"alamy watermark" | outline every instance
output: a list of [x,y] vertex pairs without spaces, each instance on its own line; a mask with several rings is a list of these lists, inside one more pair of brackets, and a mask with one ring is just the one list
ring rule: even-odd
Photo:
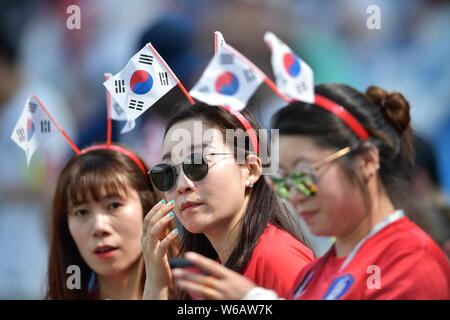
[[[170,160],[175,163],[183,161],[190,153],[186,154],[186,146],[195,146],[195,152],[207,153],[216,152],[213,141],[222,141],[231,150],[235,151],[237,164],[244,164],[248,162],[247,155],[251,154],[255,154],[261,159],[263,175],[271,175],[277,173],[279,168],[279,129],[261,129],[257,130],[251,129],[246,131],[242,129],[226,129],[224,135],[223,131],[216,128],[204,128],[201,120],[195,120],[194,123],[193,131],[183,128],[178,128],[169,132],[170,136],[166,136],[166,143],[170,143],[172,147],[170,151]],[[255,152],[251,139],[249,138],[250,130],[258,137],[258,153]]]
[[81,28],[81,10],[79,6],[77,5],[71,5],[67,7],[66,12],[69,15],[66,20],[66,25],[67,29],[72,30],[80,30]]
[[366,12],[369,16],[367,17],[366,24],[367,28],[370,30],[378,29],[378,30],[382,28],[381,25],[381,11],[379,6],[375,5],[369,5],[366,10]]

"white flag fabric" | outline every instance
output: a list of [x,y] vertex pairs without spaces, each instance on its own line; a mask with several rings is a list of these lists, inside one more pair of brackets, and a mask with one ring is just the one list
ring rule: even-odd
[[314,103],[314,77],[312,69],[301,59],[283,42],[271,32],[266,32],[264,39],[270,47],[272,52],[271,61],[274,74],[276,78],[276,83],[281,92],[287,96],[288,98],[303,101],[309,103]]
[[214,32],[215,44],[215,54],[219,49],[219,48],[225,45],[226,43],[221,32],[217,31]]
[[119,104],[129,117],[129,120],[134,120],[149,108],[176,85],[178,81],[171,70],[149,42],[147,45],[134,55],[123,69],[108,80],[103,83],[106,88],[111,93],[111,97]]
[[114,120],[123,121],[127,121],[120,132],[122,134],[129,132],[135,128],[135,120],[131,119],[131,116],[123,110],[121,106],[112,98],[111,99],[111,105],[112,103],[111,112],[112,116],[110,117]]
[[263,80],[262,72],[256,72],[257,67],[253,65],[241,55],[233,48],[225,43],[216,53],[210,62],[197,83],[190,91],[190,95],[198,100],[211,105],[224,105],[238,111],[244,109],[249,99],[254,93]]
[[[111,97],[110,99],[111,107],[111,117],[113,120],[120,121],[126,121],[126,122],[120,133],[123,134],[128,132],[134,129],[135,127],[135,120],[131,119],[129,114],[127,114],[123,108]],[[108,81],[112,76],[113,75],[109,73],[105,73],[105,77]]]
[[42,110],[34,96],[30,96],[27,100],[17,123],[11,135],[11,139],[26,153],[28,167],[31,158],[36,149],[49,138],[55,134],[57,130],[45,112]]

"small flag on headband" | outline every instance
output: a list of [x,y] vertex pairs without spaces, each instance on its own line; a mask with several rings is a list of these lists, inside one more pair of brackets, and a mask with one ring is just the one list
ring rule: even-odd
[[212,105],[224,105],[238,111],[244,109],[249,99],[263,81],[262,73],[256,72],[257,68],[248,61],[244,60],[236,50],[224,43],[218,50],[210,62],[199,80],[190,92],[191,96],[202,102]]
[[173,78],[173,73],[155,50],[150,43],[149,43],[130,59],[125,68],[108,80],[104,82],[105,87],[109,90],[113,99],[121,106],[128,116],[127,120],[134,120],[143,113],[176,85],[178,80]]
[[37,148],[49,138],[55,134],[57,130],[53,126],[52,122],[47,115],[43,112],[34,96],[28,98],[20,117],[11,135],[11,139],[22,149],[25,151],[28,165],[33,154]]
[[272,52],[271,61],[274,74],[276,78],[276,83],[281,92],[287,96],[288,98],[303,101],[309,103],[314,103],[314,78],[312,69],[301,59],[283,42],[271,32],[266,32],[264,39],[270,47]]
[[[124,126],[121,131],[121,134],[127,133],[135,128],[135,120],[131,119],[130,115],[127,113],[125,111],[112,97],[111,100],[111,117],[113,120],[120,121],[126,121],[125,125]],[[105,76],[106,80],[108,80],[113,76],[109,73],[106,73]]]

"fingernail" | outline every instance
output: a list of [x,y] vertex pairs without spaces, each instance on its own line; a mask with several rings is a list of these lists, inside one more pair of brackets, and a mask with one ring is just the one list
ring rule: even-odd
[[165,202],[165,200],[163,199],[159,201],[164,204]]
[[173,217],[174,216],[174,212],[172,211],[168,213],[168,216]]
[[178,233],[178,229],[176,228],[172,230],[172,232],[177,233]]
[[174,204],[174,200],[170,200],[169,204]]

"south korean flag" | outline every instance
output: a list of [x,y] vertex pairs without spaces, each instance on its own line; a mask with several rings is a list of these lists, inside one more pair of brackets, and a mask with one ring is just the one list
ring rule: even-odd
[[271,49],[272,53],[271,60],[273,71],[276,78],[276,83],[281,92],[289,98],[309,103],[314,103],[314,77],[312,69],[301,59],[283,42],[271,32],[266,32],[264,39]]
[[249,99],[263,81],[263,73],[255,66],[232,47],[224,43],[218,50],[210,62],[199,80],[196,84],[190,91],[191,96],[202,102],[212,105],[220,105],[227,106],[238,111],[244,109]]
[[[111,117],[113,120],[120,121],[126,121],[126,122],[120,133],[123,134],[128,132],[134,129],[135,127],[135,120],[131,119],[129,114],[111,97],[107,103],[110,104],[111,113]],[[109,80],[112,76],[110,73],[105,73],[105,80]],[[109,94],[109,91],[107,91],[107,94]]]
[[26,153],[27,163],[29,165],[32,155],[39,146],[56,133],[56,131],[50,119],[40,106],[35,96],[31,96],[27,100],[18,121],[15,126],[11,135],[11,139]]
[[124,68],[118,73],[103,83],[112,96],[112,100],[117,102],[128,115],[130,120],[134,120],[143,113],[176,85],[178,81],[173,73],[164,61],[150,43],[149,43],[132,57]]

